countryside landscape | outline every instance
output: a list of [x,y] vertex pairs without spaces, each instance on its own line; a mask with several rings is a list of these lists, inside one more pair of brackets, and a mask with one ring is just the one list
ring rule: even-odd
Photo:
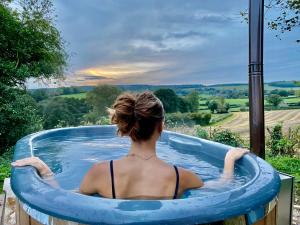
[[[239,1],[204,1],[108,0],[100,1],[34,0],[1,0],[0,5],[0,225],[46,224],[41,219],[44,214],[55,224],[111,224],[136,224],[166,221],[170,224],[186,219],[181,210],[188,213],[194,224],[232,224],[241,219],[245,224],[288,225],[277,223],[278,197],[282,192],[279,173],[290,175],[288,182],[295,182],[287,191],[296,198],[287,197],[291,204],[282,201],[283,207],[290,210],[290,225],[300,225],[300,127],[299,32],[295,32],[300,26],[300,0],[264,1],[259,0]],[[172,176],[162,177],[156,185],[170,182],[159,190],[165,193],[155,193],[153,204],[132,204],[131,197],[144,200],[142,192],[130,193],[129,184],[133,183],[133,191],[147,189],[137,188],[150,175],[155,180],[160,173],[153,172],[158,162],[166,160],[156,156],[156,145],[164,138],[161,134],[163,129],[173,131],[167,135],[165,159],[174,150],[174,166],[168,165],[172,170]],[[113,123],[125,127],[123,133],[128,139],[117,138],[113,129],[107,126],[87,127],[97,125],[111,125],[117,111],[111,109],[118,96],[125,93],[137,94],[144,92],[152,92],[144,94],[142,113],[137,113],[137,95],[128,95],[120,107],[126,108],[121,119]],[[133,159],[124,169],[136,163],[137,167],[124,175],[116,162],[115,179],[130,177],[127,182],[114,183],[113,159],[115,152],[109,150],[125,146],[124,141],[130,141],[130,149],[122,159]],[[225,209],[223,214],[210,208],[213,216],[208,216],[189,202],[201,197],[209,202],[212,195],[216,207]],[[180,196],[188,204],[185,208],[176,203],[169,208],[162,204],[162,199],[173,197],[174,201]],[[104,173],[86,171],[103,163],[102,158],[111,157]],[[249,106],[249,84],[251,93],[259,99],[264,98],[258,108]],[[265,141],[259,125],[255,125],[264,107]],[[197,192],[202,186],[213,181],[213,192]],[[158,217],[151,218],[146,215],[146,208],[161,213]],[[126,200],[124,206],[112,208],[115,202],[111,198]],[[215,172],[214,177],[202,181],[202,171],[208,174]],[[105,195],[97,187],[104,185],[109,197],[102,201]],[[124,183],[124,199],[118,192],[118,185]],[[130,154],[134,144],[137,152],[142,149],[144,155]],[[109,129],[114,132],[107,140],[103,129]],[[81,187],[83,183],[94,186],[85,192]],[[253,112],[251,120],[251,141],[249,129],[249,111]],[[36,218],[26,211],[26,207],[38,213]],[[145,136],[138,134],[143,126],[147,131]],[[195,197],[192,192],[185,195],[189,190],[197,188]],[[224,207],[235,201],[239,203],[233,207]],[[167,190],[172,179],[172,195]],[[182,173],[189,178],[179,182]],[[177,160],[184,163],[177,169]],[[85,200],[74,204],[76,198]],[[66,204],[64,210],[55,211]],[[228,145],[228,150],[218,143]],[[246,209],[239,212],[241,204]],[[96,214],[101,219],[93,221]],[[81,151],[81,143],[87,151]],[[168,213],[172,208],[177,213]],[[32,180],[24,180],[23,175]],[[91,138],[91,131],[96,137]],[[17,144],[24,137],[22,144]],[[211,163],[212,168],[205,167]]]

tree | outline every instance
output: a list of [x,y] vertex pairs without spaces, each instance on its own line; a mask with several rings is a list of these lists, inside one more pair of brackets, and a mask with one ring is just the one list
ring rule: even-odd
[[300,90],[296,90],[295,93],[296,96],[299,97],[300,97]]
[[0,38],[0,83],[10,86],[24,85],[28,78],[48,79],[49,78],[62,78],[66,64],[67,53],[64,50],[64,43],[59,32],[54,26],[49,13],[52,9],[51,8],[50,0],[33,0],[31,1],[21,0],[22,11],[18,12],[11,9],[0,3],[0,31],[1,29]]
[[282,99],[280,95],[276,94],[271,94],[266,98],[268,99],[266,99],[268,103],[275,107],[277,107],[282,101]]
[[22,0],[18,1],[20,7],[16,10],[9,8],[8,3],[13,2],[2,0],[0,3],[0,83],[0,131],[1,149],[8,147],[15,144],[16,140],[29,133],[42,129],[41,120],[36,103],[32,97],[25,92],[25,82],[30,78],[40,79],[57,78],[62,78],[66,64],[67,55],[64,49],[64,43],[59,32],[55,27],[53,21],[53,9],[51,0]]
[[[276,36],[279,37],[281,33],[282,34],[286,32],[288,32],[298,28],[300,24],[300,0],[267,0],[265,6],[265,12],[267,23],[268,28],[279,32]],[[241,16],[248,22],[248,12],[246,11],[242,11],[244,12],[240,12]],[[268,17],[268,11],[270,10],[274,11],[272,17]],[[300,38],[295,41],[300,44]]]
[[49,101],[42,103],[42,112],[44,119],[44,128],[47,129],[58,127],[73,126],[78,126],[83,119],[85,114],[90,110],[90,108],[84,99],[69,98],[59,97],[50,99]]
[[159,89],[154,92],[155,96],[157,96],[161,101],[164,107],[164,109],[166,113],[170,113],[177,112],[178,110],[178,97],[176,93],[171,89]]
[[199,109],[199,102],[200,98],[199,93],[197,90],[193,90],[193,91],[189,93],[186,97],[186,98],[190,105],[192,113],[193,112],[197,112]]
[[289,91],[282,89],[284,90],[273,89],[275,90],[270,91],[270,94],[276,94],[282,97],[288,97],[289,95]]
[[219,97],[217,111],[219,113],[228,113],[229,108],[230,110],[230,106],[229,104],[225,102],[225,98],[223,97]]
[[[300,0],[277,0],[275,1],[269,0],[266,6],[267,10],[274,9],[278,12],[277,17],[270,18],[267,24],[270,29],[278,31],[281,33],[284,33],[292,30],[295,29],[300,26]],[[300,37],[296,42],[300,43]],[[275,35],[278,36],[280,35]]]
[[218,106],[218,105],[217,101],[213,100],[211,101],[209,101],[208,104],[208,109],[213,113],[217,110]]
[[178,110],[182,113],[189,112],[191,107],[190,104],[186,99],[187,98],[178,97]]
[[33,97],[37,102],[47,99],[49,97],[47,91],[44,89],[36,89],[38,90],[33,90],[28,93],[31,95],[32,99]]
[[0,84],[0,154],[4,152],[5,148],[14,145],[16,141],[26,134],[34,132],[38,130],[42,129],[42,117],[38,113],[38,108],[34,99],[23,90],[16,88],[11,88]]
[[99,117],[107,115],[107,111],[106,109],[107,107],[111,107],[114,102],[118,96],[119,95],[121,94],[121,90],[117,87],[112,85],[98,85],[91,91],[87,93],[86,102],[92,107],[93,111],[91,113],[95,114],[96,119]]

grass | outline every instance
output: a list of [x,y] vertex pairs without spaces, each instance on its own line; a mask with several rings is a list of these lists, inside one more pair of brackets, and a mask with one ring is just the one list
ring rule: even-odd
[[283,99],[284,102],[287,103],[300,103],[300,97],[296,97],[292,96],[294,97],[288,97]]
[[[295,179],[296,196],[300,196],[300,158],[298,157],[283,156],[279,156],[271,157],[270,156],[265,159],[273,166],[273,167],[279,171],[290,175],[296,178]],[[295,203],[298,204],[298,202]]]
[[10,177],[11,171],[11,164],[10,166],[12,159],[13,151],[13,147],[12,147],[5,151],[5,153],[0,156],[0,193],[4,192],[3,191],[3,183],[5,178]]
[[214,125],[214,126],[218,126],[218,124],[222,123],[232,116],[234,114],[232,113],[225,113],[223,114],[212,114],[211,122],[210,122],[209,126]]
[[78,94],[73,94],[61,95],[58,97],[73,98],[82,99],[86,98],[86,93],[76,93]]

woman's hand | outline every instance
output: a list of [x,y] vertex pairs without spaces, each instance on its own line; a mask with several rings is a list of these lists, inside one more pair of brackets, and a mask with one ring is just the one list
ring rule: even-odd
[[244,156],[245,154],[249,153],[249,150],[248,149],[240,148],[233,148],[231,149],[227,152],[227,153],[225,157],[225,161],[228,160],[234,161],[234,162],[238,160]]
[[238,148],[231,148],[227,153],[224,160],[224,168],[222,178],[228,180],[232,178],[234,173],[234,167],[235,161],[239,160],[241,158],[246,154],[250,152],[249,151],[248,149]]
[[53,176],[53,172],[51,170],[40,158],[36,157],[29,157],[27,158],[22,159],[11,163],[12,166],[15,167],[31,166],[37,169],[38,172],[42,178],[45,178]]

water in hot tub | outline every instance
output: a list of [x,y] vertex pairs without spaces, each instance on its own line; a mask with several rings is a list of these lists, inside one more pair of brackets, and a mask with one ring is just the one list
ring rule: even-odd
[[[57,137],[47,138],[33,142],[34,155],[39,157],[46,162],[55,174],[55,178],[58,182],[61,188],[69,190],[77,190],[84,175],[93,164],[107,160],[116,159],[126,155],[130,146],[129,138],[113,137],[74,136],[70,137],[66,136]],[[222,172],[223,166],[223,162],[219,160],[215,160],[205,161],[201,155],[188,154],[170,147],[167,143],[160,141],[157,144],[157,154],[159,158],[173,165],[176,165],[193,171],[202,178],[204,182],[218,179]],[[218,185],[218,188],[206,187],[195,190],[191,190],[185,193],[184,198],[206,196],[210,194],[214,194],[239,187],[249,181],[251,178],[247,172],[236,169],[234,178],[230,183]]]

